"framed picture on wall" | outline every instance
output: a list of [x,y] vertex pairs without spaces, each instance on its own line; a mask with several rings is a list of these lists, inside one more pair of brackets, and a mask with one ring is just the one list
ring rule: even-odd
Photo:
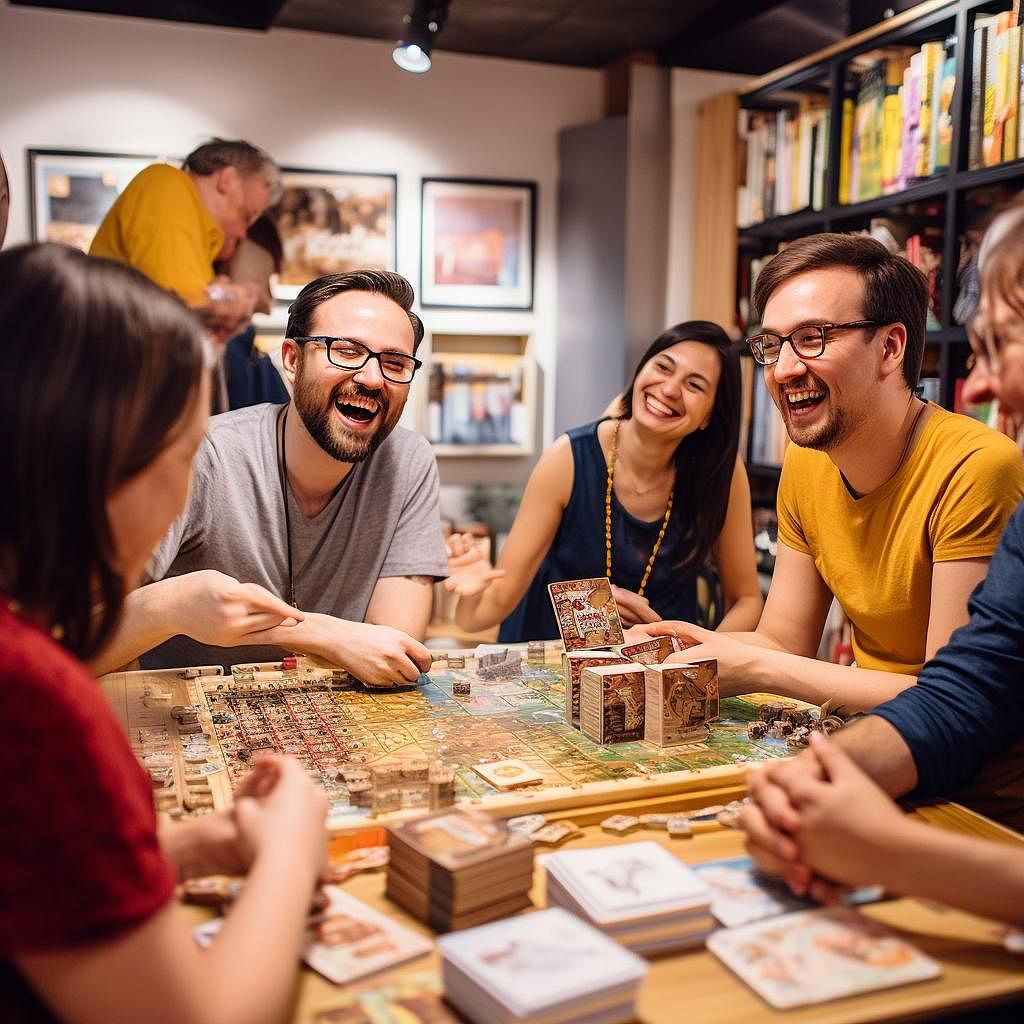
[[156,155],[122,154],[76,151],[28,149],[32,240],[60,242],[87,252],[97,228],[117,197],[135,175],[147,166],[160,160]]
[[422,306],[528,310],[533,308],[533,275],[536,184],[532,182],[425,178],[422,182],[421,302]]
[[268,211],[280,234],[284,253],[282,270],[271,290],[275,298],[286,300],[294,298],[306,283],[326,274],[361,269],[395,270],[396,264],[396,205],[397,179],[395,174],[358,173],[288,168],[281,171],[283,193],[280,201]]

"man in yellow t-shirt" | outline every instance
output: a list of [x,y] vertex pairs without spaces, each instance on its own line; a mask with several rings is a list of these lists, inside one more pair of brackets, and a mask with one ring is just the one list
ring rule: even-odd
[[212,337],[225,342],[251,318],[256,297],[252,290],[216,280],[214,261],[229,259],[251,225],[279,192],[279,173],[275,164],[263,151],[246,142],[214,139],[189,154],[181,170],[164,164],[152,165],[138,174],[117,199],[98,228],[89,253],[132,265],[160,286],[177,294],[190,306],[201,312]]
[[[637,630],[651,634],[675,630],[701,642],[679,658],[717,657],[723,695],[767,691],[819,704],[830,699],[852,711],[872,708],[912,685],[920,668],[968,618],[967,597],[982,579],[1003,528],[1024,492],[1024,471],[1017,448],[1006,436],[915,397],[924,350],[927,284],[920,271],[867,236],[821,234],[794,242],[766,265],[757,281],[753,303],[764,330],[748,341],[792,440],[778,486],[779,546],[771,588],[756,632],[727,636],[684,624],[655,623]],[[832,665],[814,658],[833,596],[849,616],[857,666]]]

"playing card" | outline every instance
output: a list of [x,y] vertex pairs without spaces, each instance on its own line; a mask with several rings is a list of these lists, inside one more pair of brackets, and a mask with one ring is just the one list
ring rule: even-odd
[[584,650],[621,644],[623,640],[623,632],[616,605],[612,596],[610,582],[606,577],[579,580],[555,582],[547,585],[558,625],[566,651]]
[[940,966],[876,921],[847,908],[835,907],[800,911],[767,920],[715,932],[707,939],[707,947],[763,998],[776,1009],[786,1009],[933,978],[940,975]]

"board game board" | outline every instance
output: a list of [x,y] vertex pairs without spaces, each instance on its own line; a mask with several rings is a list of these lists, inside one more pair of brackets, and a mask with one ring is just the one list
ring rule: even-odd
[[[720,716],[705,741],[663,748],[642,741],[600,746],[565,722],[560,643],[547,643],[542,664],[529,664],[524,653],[520,669],[508,678],[481,679],[474,656],[437,661],[415,688],[399,691],[354,689],[344,672],[316,668],[299,659],[297,669],[263,666],[226,675],[218,667],[114,674],[103,678],[104,687],[129,732],[134,749],[153,775],[158,807],[189,811],[229,804],[231,788],[248,772],[254,755],[262,749],[283,750],[299,758],[329,793],[334,824],[371,813],[351,804],[343,771],[387,757],[436,759],[454,767],[456,799],[534,809],[556,806],[559,798],[578,799],[581,793],[620,794],[639,787],[643,793],[666,792],[708,783],[739,782],[744,762],[792,754],[783,739],[748,739],[746,725],[757,718],[757,697],[723,699]],[[511,758],[523,760],[543,778],[542,784],[514,794],[501,793],[471,768],[478,762]],[[469,696],[455,696],[456,683],[469,684]]]

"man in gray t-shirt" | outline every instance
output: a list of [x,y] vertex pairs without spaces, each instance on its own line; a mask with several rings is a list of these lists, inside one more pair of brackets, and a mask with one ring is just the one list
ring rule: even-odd
[[148,571],[153,582],[130,595],[120,633],[94,670],[107,670],[142,653],[145,667],[223,664],[280,657],[283,650],[313,654],[344,667],[369,684],[413,680],[431,664],[429,652],[420,642],[430,616],[433,581],[447,575],[447,557],[440,529],[436,462],[425,439],[397,425],[419,362],[414,355],[424,331],[412,308],[413,289],[401,276],[385,272],[359,271],[327,276],[306,286],[292,305],[281,359],[294,392],[286,406],[262,405],[215,417],[194,464],[193,488],[188,505],[154,555]]

